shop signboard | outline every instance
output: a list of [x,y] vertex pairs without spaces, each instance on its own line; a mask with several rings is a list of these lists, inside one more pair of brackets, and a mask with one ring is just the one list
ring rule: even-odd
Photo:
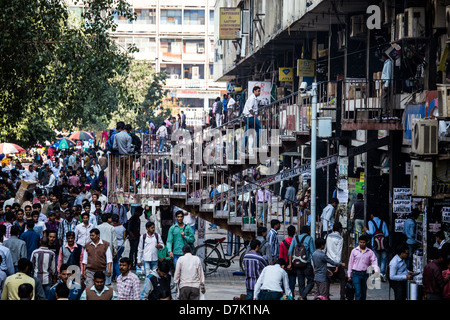
[[259,97],[258,95],[258,102],[259,100],[261,106],[270,104],[271,100],[272,82],[268,81],[249,81],[248,84],[248,91],[249,95],[252,94],[253,90],[254,87],[257,86],[261,88],[261,92]]
[[241,29],[241,8],[231,8],[221,7],[220,10],[219,36],[219,40],[234,40],[238,38],[238,34]]
[[403,137],[403,144],[409,145],[411,144],[412,134],[412,125],[413,119],[417,119],[424,118],[425,116],[425,104],[419,104],[415,105],[407,105],[404,112],[403,117],[404,128]]
[[293,75],[293,68],[288,68],[284,67],[286,68],[279,68],[279,81],[288,82],[292,82],[294,78]]
[[297,76],[302,77],[314,77],[315,75],[315,60],[305,59],[298,59],[297,62]]

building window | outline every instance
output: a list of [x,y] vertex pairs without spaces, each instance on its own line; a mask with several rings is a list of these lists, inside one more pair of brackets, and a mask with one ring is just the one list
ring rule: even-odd
[[182,11],[180,10],[176,10],[164,9],[162,10],[161,11],[161,24],[164,24],[181,25],[182,21]]
[[112,40],[114,40],[119,47],[124,50],[125,50],[129,47],[128,46],[133,44],[133,38],[131,37],[113,37]]
[[133,22],[129,20],[125,16],[118,14],[120,13],[115,12],[113,13],[114,21],[115,23],[120,24],[130,24]]
[[182,44],[183,44],[181,39],[161,39],[160,44],[160,51],[163,58],[170,59],[181,59],[182,51]]
[[134,40],[136,46],[139,50],[139,56],[142,57],[149,57],[156,52],[156,44],[155,39],[153,39],[145,37],[135,37]]
[[161,64],[160,66],[160,70],[166,72],[168,80],[169,79],[181,79],[181,65],[179,64]]
[[205,11],[203,10],[185,10],[184,13],[184,24],[189,25],[205,25]]
[[204,99],[198,98],[180,98],[182,107],[193,108],[203,108],[204,106]]
[[210,10],[210,25],[213,26],[214,26],[214,10]]
[[197,80],[204,79],[204,65],[184,64],[184,78],[187,79]]
[[136,18],[135,23],[138,24],[156,24],[156,9],[135,9],[134,11],[136,14]]
[[183,52],[187,54],[204,54],[204,49],[205,49],[203,40],[185,40],[184,43],[184,50]]

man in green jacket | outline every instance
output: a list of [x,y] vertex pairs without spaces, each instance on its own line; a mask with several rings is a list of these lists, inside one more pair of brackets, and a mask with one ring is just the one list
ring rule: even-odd
[[166,247],[168,248],[170,258],[173,259],[173,265],[176,269],[176,263],[179,257],[183,255],[182,249],[184,245],[188,244],[192,245],[195,241],[195,236],[190,226],[183,223],[184,215],[183,211],[180,210],[176,212],[176,223],[170,227],[166,243]]

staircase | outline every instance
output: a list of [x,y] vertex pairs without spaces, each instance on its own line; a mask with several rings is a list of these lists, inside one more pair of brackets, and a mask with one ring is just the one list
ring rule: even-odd
[[[159,152],[159,139],[154,135],[143,135],[142,154],[122,157],[109,155],[108,178],[108,200],[113,203],[136,204],[144,205],[153,200],[159,200],[161,204],[173,204],[245,239],[250,239],[255,236],[257,225],[255,219],[246,214],[245,202],[251,192],[263,186],[268,186],[281,182],[286,175],[292,178],[310,170],[311,166],[304,166],[288,173],[280,173],[277,164],[280,154],[302,145],[310,140],[310,110],[311,98],[296,93],[260,108],[257,116],[261,124],[260,137],[260,148],[252,148],[253,144],[256,140],[256,134],[252,129],[247,130],[248,147],[244,148],[242,143],[246,122],[240,116],[217,128],[204,128],[193,133],[186,131],[177,132],[172,135],[176,141],[167,140],[162,152]],[[268,174],[255,181],[245,179],[249,169],[264,168]],[[278,211],[280,206],[279,200],[276,194],[272,193],[274,211]],[[212,184],[217,191],[211,194],[210,188]]]

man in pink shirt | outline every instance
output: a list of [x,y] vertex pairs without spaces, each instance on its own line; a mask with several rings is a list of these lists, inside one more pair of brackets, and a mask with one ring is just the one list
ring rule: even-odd
[[379,272],[378,262],[374,252],[366,246],[369,240],[368,235],[361,235],[358,242],[359,246],[353,249],[350,255],[348,266],[348,281],[352,281],[355,289],[355,300],[366,300],[367,284],[367,280],[369,277],[368,269],[370,265],[374,268],[375,272]]

